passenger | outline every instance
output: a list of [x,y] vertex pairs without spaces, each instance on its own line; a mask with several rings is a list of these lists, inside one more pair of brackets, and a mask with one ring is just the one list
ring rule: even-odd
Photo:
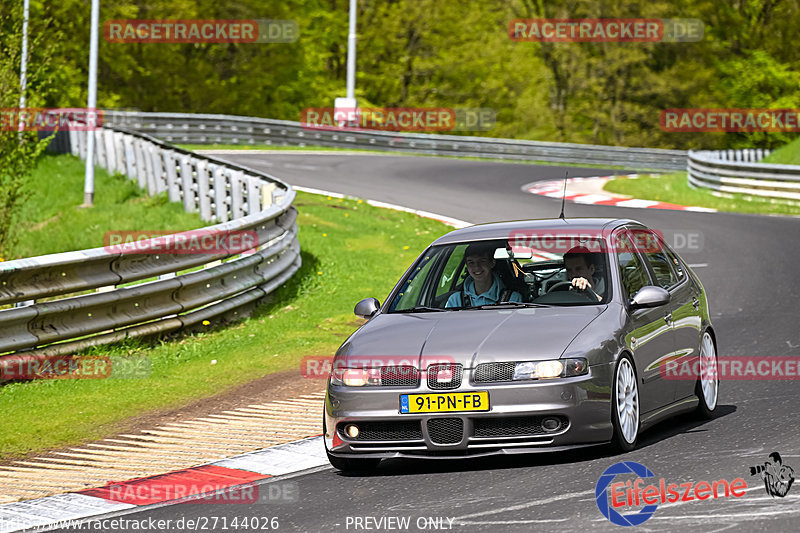
[[597,294],[598,300],[602,300],[603,293],[605,292],[605,284],[602,276],[595,276],[595,266],[593,258],[594,254],[584,247],[574,247],[563,256],[567,277],[572,283],[572,287],[580,290],[584,290],[589,287]]
[[446,302],[445,308],[478,306],[503,302],[522,302],[521,293],[507,289],[497,273],[493,269],[496,263],[493,256],[496,248],[494,244],[477,242],[470,244],[465,251],[465,258],[466,268],[469,275],[463,283],[462,290],[451,295]]

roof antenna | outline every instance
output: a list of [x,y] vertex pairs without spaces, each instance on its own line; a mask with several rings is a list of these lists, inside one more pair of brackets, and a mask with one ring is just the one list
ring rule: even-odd
[[565,175],[564,188],[562,196],[561,212],[559,218],[563,220],[565,220],[564,208],[565,208],[565,199],[567,186],[568,176],[568,171],[565,171]]

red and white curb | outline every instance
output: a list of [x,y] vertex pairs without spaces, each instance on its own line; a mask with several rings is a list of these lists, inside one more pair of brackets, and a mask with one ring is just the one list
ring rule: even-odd
[[[716,212],[716,209],[692,206],[686,206],[652,200],[634,199],[603,192],[603,187],[609,180],[619,178],[637,178],[637,174],[622,176],[612,176],[577,178],[568,178],[565,199],[575,203],[634,208],[646,208],[676,210],[704,212]],[[564,180],[553,180],[528,183],[522,187],[523,191],[560,200],[564,194]]]
[[[33,528],[38,532],[63,527],[74,527],[78,521],[111,513],[178,500],[185,501],[187,497],[205,495],[208,487],[214,487],[215,491],[246,485],[276,476],[281,476],[329,465],[321,436],[317,436],[240,455],[203,465],[158,475],[110,483],[106,486],[31,500],[0,505],[0,533],[18,532]],[[168,486],[173,490],[163,490]]]

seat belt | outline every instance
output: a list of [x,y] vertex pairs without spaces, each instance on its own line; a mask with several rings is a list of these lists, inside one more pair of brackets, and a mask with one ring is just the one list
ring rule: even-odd
[[462,307],[471,307],[472,304],[470,296],[466,294],[462,283],[461,294]]

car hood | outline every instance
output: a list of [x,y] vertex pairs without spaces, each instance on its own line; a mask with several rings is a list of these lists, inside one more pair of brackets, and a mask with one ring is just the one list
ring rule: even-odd
[[420,364],[423,360],[429,363],[438,360],[459,362],[469,369],[480,363],[522,360],[542,360],[559,358],[574,338],[605,310],[608,306],[574,306],[564,307],[450,311],[446,312],[400,313],[379,314],[351,336],[340,348],[337,356],[357,359],[360,367],[364,360],[372,360],[372,366],[405,364],[410,361]]

